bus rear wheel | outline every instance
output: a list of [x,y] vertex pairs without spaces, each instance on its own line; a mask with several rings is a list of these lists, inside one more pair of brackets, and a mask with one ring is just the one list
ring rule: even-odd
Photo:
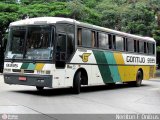
[[135,87],[140,87],[142,83],[143,77],[143,75],[141,71],[139,69],[136,76],[136,81],[128,82],[127,83],[132,86]]
[[36,86],[37,90],[39,91],[43,91],[44,89],[44,87]]
[[73,93],[75,94],[79,94],[80,93],[81,83],[81,77],[82,79],[81,75],[81,71],[78,71],[75,76],[73,82]]
[[140,87],[142,83],[143,75],[141,71],[138,71],[136,77],[135,85],[136,87]]

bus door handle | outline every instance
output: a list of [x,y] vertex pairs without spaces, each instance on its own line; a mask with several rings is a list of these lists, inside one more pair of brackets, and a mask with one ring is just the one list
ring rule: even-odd
[[96,75],[96,77],[101,77],[98,75]]

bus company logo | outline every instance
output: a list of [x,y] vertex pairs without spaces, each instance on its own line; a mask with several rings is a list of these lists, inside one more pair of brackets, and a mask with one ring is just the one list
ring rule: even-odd
[[88,59],[91,54],[92,53],[84,53],[81,55],[79,55],[82,59],[83,62],[88,62]]

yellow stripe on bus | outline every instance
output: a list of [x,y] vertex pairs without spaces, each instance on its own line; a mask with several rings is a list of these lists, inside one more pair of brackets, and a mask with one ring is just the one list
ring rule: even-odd
[[122,54],[123,53],[114,53],[114,57],[116,61],[117,64],[124,65],[124,60]]
[[125,74],[126,68],[124,65],[125,65],[124,60],[122,54],[123,53],[114,53],[114,57],[117,65],[119,66],[117,66],[118,68],[119,74],[121,81],[124,81],[126,78]]
[[39,64],[36,64],[35,70],[42,70],[45,64],[41,63],[37,63]]

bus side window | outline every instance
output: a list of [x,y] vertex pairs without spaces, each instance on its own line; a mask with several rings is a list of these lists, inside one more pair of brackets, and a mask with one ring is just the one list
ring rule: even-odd
[[78,28],[77,35],[77,42],[78,46],[82,46],[82,29],[80,28]]
[[138,41],[134,40],[134,52],[137,52],[137,42]]
[[155,55],[155,44],[153,42],[153,55]]
[[75,49],[74,45],[75,43],[74,35],[75,37],[74,32],[74,26],[72,25],[66,25],[67,41],[67,59],[69,59],[73,53],[73,52]]
[[147,42],[146,44],[147,54],[149,54],[149,43]]
[[123,38],[119,36],[116,36],[116,50],[123,51],[124,49]]
[[85,47],[92,47],[92,40],[91,42],[92,35],[91,30],[87,29],[82,29],[82,46]]
[[127,38],[123,37],[123,47],[124,45],[123,50],[126,51],[126,39]]
[[105,33],[99,32],[98,34],[99,48],[106,49],[110,48],[108,46],[108,35]]
[[149,49],[149,53],[151,56],[154,52],[153,53],[154,49],[153,51],[153,45],[155,44],[152,43],[148,43]]
[[149,52],[147,52],[151,55],[155,55],[155,44],[153,43],[148,43]]
[[144,53],[148,53],[147,43],[145,41],[144,44]]
[[109,45],[109,49],[112,49],[112,35],[110,34],[108,34]]
[[143,41],[139,41],[139,51],[140,53],[144,53],[144,42]]
[[92,41],[92,48],[96,47],[96,36],[95,31],[92,31],[92,39],[91,37]]
[[114,35],[112,35],[113,45],[112,47],[115,51],[116,47],[116,36]]
[[127,39],[127,51],[132,52],[134,52],[134,40],[130,39]]
[[137,42],[137,52],[139,53],[140,52],[139,47],[139,39]]

